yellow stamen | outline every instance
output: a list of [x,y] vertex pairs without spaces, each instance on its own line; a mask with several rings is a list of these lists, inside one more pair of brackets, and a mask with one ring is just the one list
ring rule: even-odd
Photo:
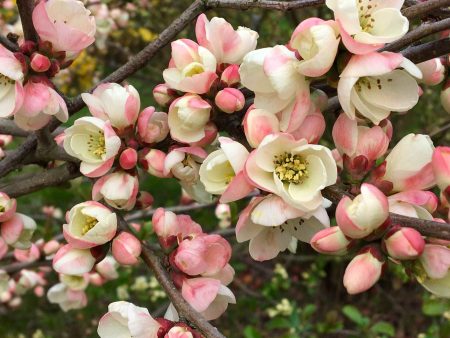
[[90,134],[89,137],[88,146],[89,152],[90,152],[99,158],[106,154],[106,150],[105,139],[103,131],[99,130],[98,135],[94,135]]
[[282,182],[288,183],[299,184],[303,183],[304,179],[308,177],[308,172],[307,168],[309,163],[300,156],[296,154],[291,154],[286,152],[280,155],[275,156],[274,162],[275,168],[275,172]]
[[99,221],[95,218],[90,216],[86,216],[85,223],[83,227],[82,228],[82,235],[84,235],[95,226],[98,222]]

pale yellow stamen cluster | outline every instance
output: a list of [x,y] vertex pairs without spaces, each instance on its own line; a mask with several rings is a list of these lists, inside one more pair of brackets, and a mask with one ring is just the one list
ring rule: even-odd
[[103,131],[99,130],[98,135],[94,135],[90,134],[89,137],[89,141],[87,142],[89,151],[90,152],[95,155],[99,158],[106,154],[106,150],[105,139]]
[[375,20],[372,16],[372,12],[377,6],[377,4],[371,4],[371,0],[368,0],[368,4],[363,5],[363,0],[358,0],[358,10],[360,23],[363,31],[366,32],[370,32],[373,27]]
[[[355,85],[355,89],[359,92],[361,92],[362,88],[362,87],[366,87],[369,91],[370,90],[375,87],[373,87],[368,77],[362,77],[357,81]],[[376,88],[378,88],[380,91],[382,88],[382,83],[381,79],[376,79]],[[390,78],[386,81],[390,82],[393,80]]]
[[0,212],[4,212],[6,209],[3,205],[0,205]]
[[99,221],[95,218],[90,216],[86,216],[85,222],[83,227],[82,228],[82,235],[84,235],[95,226],[98,222]]
[[195,62],[187,66],[183,71],[183,72],[184,77],[192,77],[192,76],[200,74],[204,72],[204,68],[202,64]]
[[275,156],[274,162],[275,168],[275,172],[282,182],[300,184],[308,177],[308,172],[307,168],[309,163],[300,156],[296,154],[291,154],[286,152],[280,155]]
[[0,85],[5,86],[6,88],[6,86],[14,84],[14,80],[13,80],[6,76],[2,74],[0,74]]

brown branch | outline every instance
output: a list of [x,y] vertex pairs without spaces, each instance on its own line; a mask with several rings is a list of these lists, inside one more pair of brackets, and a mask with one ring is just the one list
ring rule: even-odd
[[17,197],[31,193],[50,186],[56,186],[66,182],[67,181],[75,178],[81,176],[78,165],[70,162],[61,166],[38,173],[31,176],[28,175],[24,178],[20,176],[13,181],[1,187],[0,190],[12,197]]
[[37,34],[33,25],[32,16],[35,0],[17,0],[17,5],[19,12],[23,29],[25,40],[37,41]]
[[448,18],[437,22],[427,23],[423,24],[417,28],[409,32],[404,36],[400,39],[394,42],[389,44],[385,47],[379,51],[399,51],[403,48],[406,47],[414,42],[432,34],[443,31],[450,28],[450,18]]
[[19,49],[19,47],[15,43],[11,41],[6,37],[2,35],[0,35],[0,44],[7,48],[9,50],[13,52],[17,52]]
[[250,0],[206,0],[204,2],[207,9],[220,8],[227,8],[245,10],[255,8],[274,10],[287,11],[302,8],[319,6],[325,4],[325,0],[302,0],[284,1]]
[[23,269],[29,269],[44,266],[51,266],[53,261],[49,260],[37,260],[39,261],[29,262],[20,262],[14,263],[4,266],[0,266],[0,270],[2,270],[11,275],[22,270]]
[[429,0],[427,1],[418,3],[415,5],[405,8],[402,12],[404,16],[405,16],[409,19],[416,17],[421,17],[435,10],[443,8],[450,5],[450,0]]
[[401,51],[401,54],[412,61],[414,63],[418,63],[442,56],[450,53],[450,38],[442,39],[426,43],[416,46],[410,47]]
[[29,136],[19,148],[10,154],[0,161],[0,177],[4,176],[16,168],[16,166],[20,163],[29,155],[33,153],[35,149],[37,144],[37,139],[35,134]]
[[5,119],[0,119],[0,134],[10,135],[15,136],[21,137],[25,137],[29,136],[29,132],[25,131],[17,126],[14,122],[13,120]]
[[[443,239],[450,240],[450,224],[437,222],[433,221],[420,219],[401,215],[393,213],[390,213],[390,218],[393,224],[397,224],[404,227],[410,227],[418,230],[421,234],[425,236]],[[353,197],[352,195],[335,185],[325,188],[323,191],[323,196],[328,199],[332,202],[337,205],[343,196]]]

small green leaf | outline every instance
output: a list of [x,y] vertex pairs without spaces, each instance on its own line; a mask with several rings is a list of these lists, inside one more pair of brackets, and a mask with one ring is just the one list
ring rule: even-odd
[[244,338],[262,338],[261,334],[254,328],[250,326],[246,326],[244,330]]
[[360,326],[365,326],[369,324],[369,319],[362,315],[359,310],[355,307],[350,305],[347,305],[343,307],[342,311],[344,315],[354,322]]
[[381,334],[384,334],[390,337],[394,337],[395,335],[395,329],[390,323],[383,321],[381,321],[376,323],[369,329],[373,332]]
[[439,316],[441,315],[449,309],[449,305],[448,304],[445,300],[439,299],[429,299],[425,301],[424,302],[422,306],[422,313],[428,316]]

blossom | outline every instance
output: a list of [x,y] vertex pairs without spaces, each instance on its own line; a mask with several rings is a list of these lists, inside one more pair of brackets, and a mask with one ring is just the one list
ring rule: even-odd
[[124,171],[117,171],[102,177],[96,181],[92,189],[92,198],[97,201],[103,198],[107,204],[117,209],[132,210],[136,202],[136,198],[138,193],[139,185],[138,177],[130,174]]
[[197,20],[195,30],[197,40],[200,46],[207,48],[215,57],[218,64],[224,63],[231,64],[240,64],[245,55],[256,48],[258,36],[258,33],[246,27],[240,27],[236,30],[233,29],[232,25],[222,18],[216,17],[212,18],[209,22],[205,14],[201,14]]
[[340,201],[336,210],[336,219],[337,223],[344,234],[352,238],[361,238],[365,237],[381,226],[382,226],[389,216],[388,201],[385,195],[377,188],[371,184],[363,183],[361,186],[361,193],[352,200],[348,196],[344,196]]
[[30,61],[30,65],[33,70],[37,72],[45,72],[51,67],[51,63],[50,59],[46,56],[39,53],[33,53],[31,56]]
[[446,147],[440,146],[435,149],[433,153],[432,160],[432,166],[433,170],[436,180],[436,182],[439,188],[444,191],[450,186],[450,147]]
[[24,74],[21,62],[16,58],[12,52],[7,49],[2,45],[0,45],[0,117],[5,118],[14,114],[21,108],[24,98],[24,90],[22,84]]
[[230,114],[234,112],[239,111],[244,108],[245,102],[245,97],[239,89],[233,88],[225,88],[217,93],[215,99],[215,103],[219,109],[226,113]]
[[156,112],[154,107],[148,107],[141,112],[138,119],[138,133],[142,141],[149,144],[154,143],[160,142],[166,138],[169,132],[168,117],[167,113],[161,112]]
[[433,86],[439,84],[444,80],[445,74],[445,65],[444,67],[439,57],[434,59],[428,60],[421,63],[417,64],[417,66],[421,71],[423,76],[421,82],[427,85]]
[[392,42],[402,37],[408,31],[409,25],[408,19],[402,15],[400,10],[403,4],[403,0],[386,1],[382,0],[373,0],[369,2],[359,2],[351,0],[327,0],[326,4],[334,13],[335,20],[339,25],[342,38],[344,45],[351,53],[358,54],[365,54],[376,50],[384,46],[385,43]]
[[353,258],[346,268],[343,279],[343,284],[349,294],[357,294],[368,290],[379,280],[385,263],[381,256],[381,253],[375,247],[369,246],[370,247],[363,248],[358,255]]
[[95,41],[94,37],[96,30],[95,18],[90,15],[90,11],[86,9],[81,1],[65,0],[49,0],[38,3],[34,9],[32,17],[34,27],[42,40],[51,42],[52,46],[55,51],[64,51],[70,54],[76,54],[90,45]]
[[252,147],[255,148],[261,143],[265,136],[274,133],[280,132],[280,124],[277,116],[263,109],[257,109],[252,105],[248,110],[245,115],[243,120],[244,132],[247,140]]
[[172,89],[166,84],[158,84],[153,90],[153,96],[155,100],[160,106],[164,107],[172,102],[173,100],[176,96],[176,91]]
[[301,124],[309,110],[310,104],[310,100],[309,85],[304,76],[297,71],[296,67],[299,62],[295,56],[294,52],[290,51],[287,47],[278,45],[272,48],[265,48],[256,50],[249,53],[245,56],[239,70],[242,84],[255,93],[255,108],[266,110],[274,114],[280,113],[280,130],[290,132],[298,128]]
[[445,246],[436,244],[426,244],[423,252],[419,259],[419,261],[425,273],[424,276],[418,276],[419,281],[427,290],[440,297],[450,298],[450,294],[448,286],[450,279],[450,274],[449,270],[450,266],[450,249]]
[[237,200],[244,197],[253,190],[253,186],[249,184],[243,170],[249,154],[245,147],[238,142],[226,137],[220,137],[219,140],[221,148],[209,154],[200,167],[200,180],[204,185],[206,190],[212,194],[218,194],[222,195],[220,200],[222,204]]
[[0,192],[0,222],[4,222],[11,218],[14,214],[16,210],[17,204],[16,200],[15,199],[11,199],[6,193]]
[[138,158],[138,154],[136,150],[133,148],[127,148],[121,152],[119,159],[119,163],[120,165],[123,169],[128,170],[132,169],[136,166]]
[[401,260],[409,260],[414,259],[421,255],[423,251],[425,246],[425,242],[420,233],[416,230],[412,228],[406,227],[394,226],[385,236],[383,242],[390,257]]
[[117,218],[115,213],[111,212],[108,208],[97,202],[93,201],[88,201],[76,205],[70,210],[67,216],[68,224],[63,224],[63,232],[66,239],[74,248],[81,249],[86,249],[101,245],[111,240],[115,235],[117,228]]
[[[346,67],[340,75],[338,86],[338,98],[344,112],[352,119],[356,119],[356,110],[363,116],[377,125],[384,119],[388,117],[391,111],[404,112],[414,107],[418,100],[418,85],[414,77],[421,78],[421,72],[412,62],[405,58],[400,54],[386,52],[378,53],[374,52],[369,54],[352,56]],[[400,67],[404,68],[404,70],[396,69]]]
[[54,304],[58,304],[64,312],[75,309],[79,309],[85,307],[87,304],[87,296],[83,290],[72,290],[66,285],[62,283],[58,283],[53,286],[48,290],[47,295],[49,302]]
[[3,222],[0,228],[2,236],[5,242],[15,248],[24,250],[31,247],[31,239],[36,228],[36,223],[33,219],[26,215],[20,213],[16,213],[11,217],[7,221]]
[[180,147],[172,149],[167,155],[164,162],[164,175],[168,175],[171,173],[174,177],[178,178],[181,182],[185,182],[194,184],[198,181],[200,177],[199,175],[200,163],[207,157],[207,153],[203,149],[199,147]]
[[312,248],[318,252],[323,254],[334,255],[342,255],[346,254],[348,249],[351,245],[353,243],[351,239],[346,236],[338,226],[333,226],[335,227],[326,228],[318,232],[311,238],[310,243]]
[[393,183],[393,191],[418,190],[427,189],[431,187],[435,184],[435,180],[432,167],[432,158],[434,150],[433,142],[428,135],[416,134],[408,134],[397,143],[386,158],[386,168],[383,179]]
[[431,215],[436,209],[438,205],[438,198],[432,191],[410,190],[407,191],[398,193],[388,197],[389,207],[389,211],[398,214],[410,217],[428,220],[433,220],[433,216]]
[[119,275],[117,271],[118,263],[113,257],[108,255],[103,260],[96,264],[95,269],[100,275],[102,277],[107,280],[111,280],[116,279],[120,276]]
[[296,141],[290,134],[280,133],[266,136],[257,148],[250,155],[245,166],[245,173],[252,184],[261,189],[278,195],[287,203],[302,210],[311,211],[319,207],[322,203],[321,190],[327,186],[334,184],[337,178],[337,167],[330,150],[324,146],[308,144],[303,139]]
[[172,53],[172,58],[168,68],[163,71],[163,76],[165,81],[170,88],[189,93],[202,94],[207,93],[215,80],[217,79],[216,69],[217,63],[215,56],[207,49],[188,39],[179,39],[171,43]]
[[205,137],[205,127],[210,117],[211,105],[199,96],[194,94],[187,94],[182,97],[175,100],[170,106],[168,116],[168,123],[171,137],[179,142],[188,143],[197,142]]
[[93,267],[95,263],[95,259],[91,254],[90,250],[82,249],[75,248],[69,244],[67,244],[59,249],[55,255],[53,259],[53,266],[54,270],[62,274],[72,275],[76,275],[80,276],[90,271]]
[[66,104],[64,100],[54,89],[43,83],[29,81],[24,87],[24,99],[23,104],[19,110],[15,113],[14,118],[15,123],[21,128],[25,130],[36,130],[43,127],[49,123],[53,116],[62,122],[66,122],[68,119],[68,112]]
[[246,208],[241,213],[236,228],[236,237],[238,242],[242,242],[250,240],[249,247],[249,252],[252,258],[258,261],[262,261],[271,259],[275,257],[282,251],[288,249],[294,252],[297,240],[309,243],[312,237],[319,231],[329,226],[329,218],[324,208],[319,208],[311,214],[295,208],[286,203],[279,197],[275,195],[269,195],[265,197],[258,197],[252,200]]
[[85,176],[92,177],[98,177],[104,175],[112,166],[121,145],[121,141],[114,131],[109,121],[106,122],[96,117],[83,117],[76,120],[73,125],[65,130],[64,144],[64,148],[68,154],[81,160],[80,170]]
[[207,320],[212,320],[216,319],[226,311],[229,303],[235,304],[236,300],[234,295],[229,288],[222,284],[219,280],[211,278],[200,277],[196,278],[186,279],[183,281],[181,293],[184,299],[198,312]]
[[122,232],[113,240],[112,245],[112,254],[119,264],[126,265],[133,265],[137,263],[142,250],[142,246],[140,241],[133,235],[127,232]]
[[134,125],[138,117],[140,108],[140,96],[136,89],[131,85],[122,86],[116,83],[103,83],[96,88],[92,94],[86,93],[81,94],[83,101],[85,102],[93,116],[105,121],[109,120],[112,126],[120,130],[124,130],[126,128]]
[[164,165],[166,157],[166,154],[162,151],[158,149],[145,149],[142,155],[144,155],[140,162],[141,165],[148,173],[157,177],[170,177],[170,172],[168,175],[164,174]]
[[306,76],[313,77],[321,76],[328,72],[332,65],[336,56],[340,40],[338,37],[339,33],[338,25],[332,20],[327,21],[317,18],[308,18],[300,23],[293,32],[289,44],[290,48],[298,52],[302,59],[296,66],[297,70],[302,74]]
[[110,304],[108,307],[108,312],[100,319],[97,332],[101,338],[120,337],[148,338],[157,336],[160,325],[157,321],[152,318],[147,309],[133,305],[135,304],[122,301],[118,301]]

